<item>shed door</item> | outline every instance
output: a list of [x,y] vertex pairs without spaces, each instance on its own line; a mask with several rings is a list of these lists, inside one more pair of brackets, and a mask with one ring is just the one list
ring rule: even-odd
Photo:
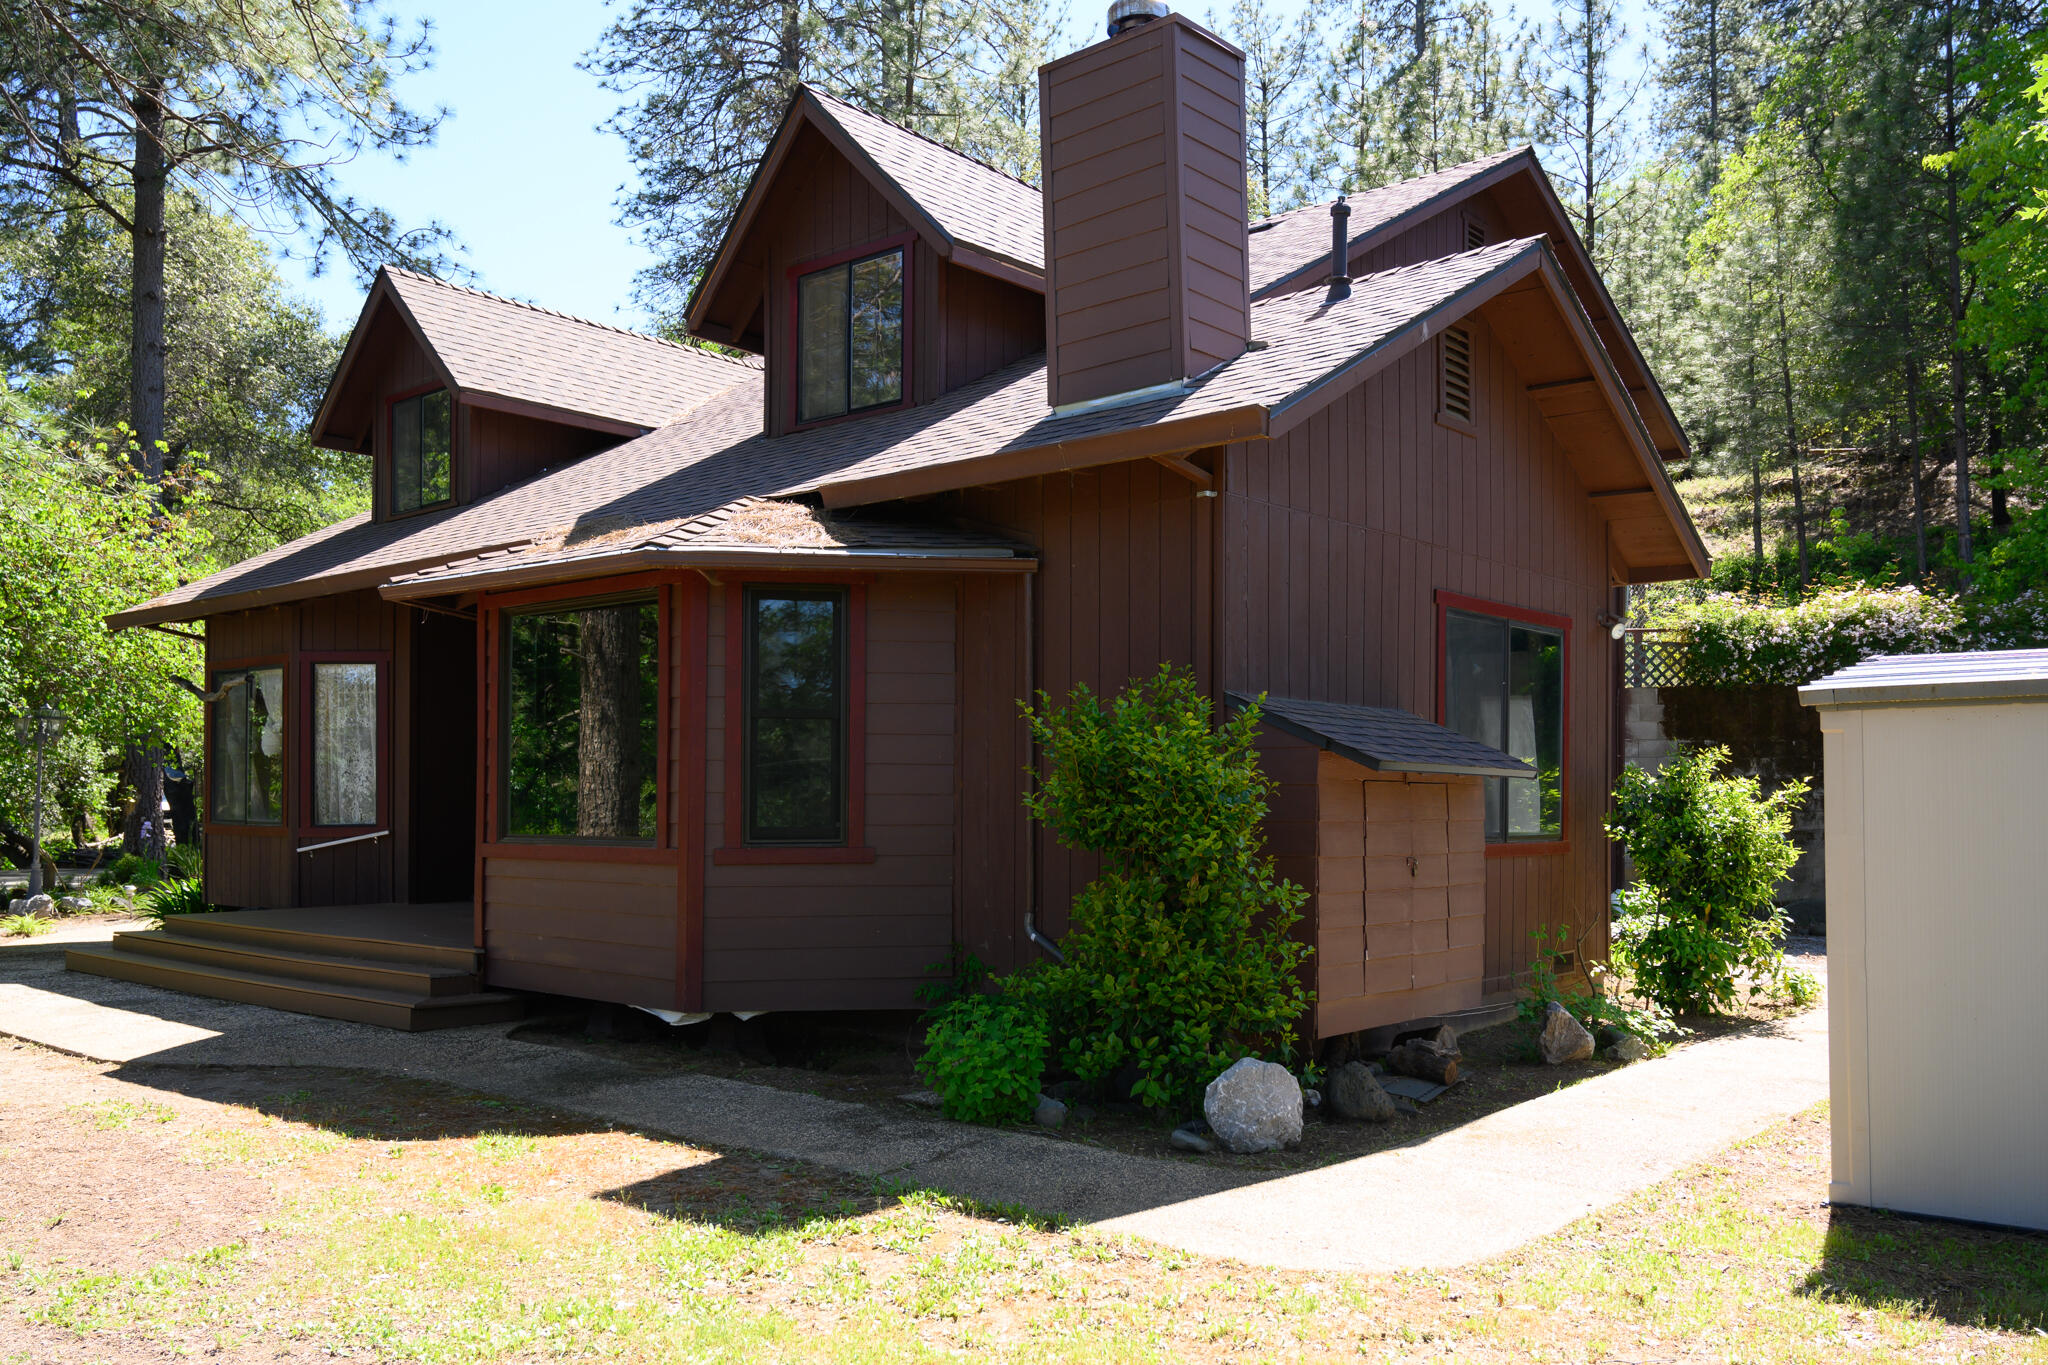
[[1450,900],[1449,895],[1450,807],[1448,783],[1412,780],[1401,783],[1380,781],[1365,783],[1365,989],[1367,996],[1428,990],[1445,983],[1450,945]]

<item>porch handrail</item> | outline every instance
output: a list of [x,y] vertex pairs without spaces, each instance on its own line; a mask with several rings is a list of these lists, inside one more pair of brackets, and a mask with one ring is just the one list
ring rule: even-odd
[[296,851],[301,854],[366,841],[372,841],[389,835],[390,831],[387,829],[298,847]]

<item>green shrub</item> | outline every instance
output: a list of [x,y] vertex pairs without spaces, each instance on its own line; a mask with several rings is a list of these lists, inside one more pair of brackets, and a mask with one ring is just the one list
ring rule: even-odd
[[1774,901],[1775,888],[1799,856],[1789,836],[1793,810],[1804,800],[1809,786],[1797,779],[1765,797],[1756,778],[1718,776],[1729,758],[1724,747],[1677,748],[1655,775],[1631,765],[1618,782],[1607,832],[1624,843],[1640,880],[1621,894],[1621,914],[1614,930],[1614,955],[1642,995],[1673,1011],[1706,1011],[1732,1007],[1745,974],[1751,995],[1786,990],[1782,940],[1787,920]]
[[1025,713],[1046,761],[1044,781],[1026,801],[1031,813],[1065,844],[1101,855],[1104,870],[1075,899],[1061,948],[1067,962],[1031,973],[1011,988],[1043,1009],[1062,1065],[1085,1082],[1099,1083],[1128,1066],[1138,1075],[1130,1096],[1162,1111],[1191,1105],[1218,1072],[1244,1055],[1291,1055],[1297,1023],[1312,1002],[1298,972],[1312,949],[1290,936],[1306,892],[1277,876],[1263,849],[1261,829],[1270,787],[1256,763],[1257,706],[1247,707],[1217,727],[1191,674],[1165,667],[1154,677],[1125,690],[1106,706],[1083,686],[1058,710],[1044,693]]
[[1548,1004],[1558,1002],[1596,1037],[1603,1025],[1634,1035],[1657,1055],[1668,1048],[1667,1039],[1685,1033],[1671,1017],[1670,1011],[1652,999],[1623,996],[1603,990],[1599,966],[1594,966],[1595,980],[1586,986],[1568,985],[1560,980],[1553,965],[1553,954],[1572,948],[1568,926],[1557,925],[1554,940],[1541,928],[1530,932],[1538,951],[1529,968],[1527,990],[1517,1007],[1517,1019],[1525,1035],[1526,1053],[1532,1060],[1536,1054],[1536,1039],[1543,1028]]
[[49,921],[35,915],[24,913],[0,918],[0,937],[16,936],[21,937],[34,937],[50,932],[54,926]]
[[1048,1048],[1047,1022],[1029,1002],[1001,995],[967,995],[932,1012],[919,1065],[922,1076],[940,1097],[945,1116],[958,1121],[993,1124],[1017,1121],[1030,1115],[1039,1095]]
[[202,874],[202,856],[200,847],[196,844],[189,845],[179,844],[170,847],[167,851],[167,872],[177,879],[198,879]]
[[163,868],[156,861],[134,854],[123,854],[114,863],[110,873],[112,884],[133,884],[142,889],[164,880]]
[[195,878],[160,882],[151,888],[142,898],[141,913],[148,918],[160,922],[168,916],[203,913],[212,909],[204,897],[203,884]]

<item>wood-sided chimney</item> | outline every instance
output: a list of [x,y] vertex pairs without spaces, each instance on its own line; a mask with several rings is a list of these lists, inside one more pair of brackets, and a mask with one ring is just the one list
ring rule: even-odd
[[1244,352],[1249,335],[1243,52],[1155,0],[1118,0],[1110,12],[1110,38],[1039,68],[1045,227],[1048,393],[1054,408],[1173,387]]

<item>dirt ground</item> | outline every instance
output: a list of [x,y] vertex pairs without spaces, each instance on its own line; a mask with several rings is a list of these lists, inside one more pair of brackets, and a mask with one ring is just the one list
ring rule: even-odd
[[[821,1352],[846,1359],[1007,1355],[1076,1359],[1380,1359],[1696,1361],[2042,1359],[2048,1315],[2048,1239],[1826,1207],[1826,1118],[1812,1113],[1499,1262],[1448,1273],[1355,1277],[1267,1271],[940,1201],[741,1152],[720,1152],[444,1086],[332,1069],[111,1068],[0,1040],[0,1363],[169,1362],[775,1358]],[[773,1318],[787,1334],[713,1349],[674,1349],[642,1317],[674,1295],[745,1325]],[[496,1351],[469,1335],[517,1326],[532,1317],[549,1330]],[[441,1221],[442,1241],[394,1230]],[[678,1263],[682,1247],[718,1253]]]

